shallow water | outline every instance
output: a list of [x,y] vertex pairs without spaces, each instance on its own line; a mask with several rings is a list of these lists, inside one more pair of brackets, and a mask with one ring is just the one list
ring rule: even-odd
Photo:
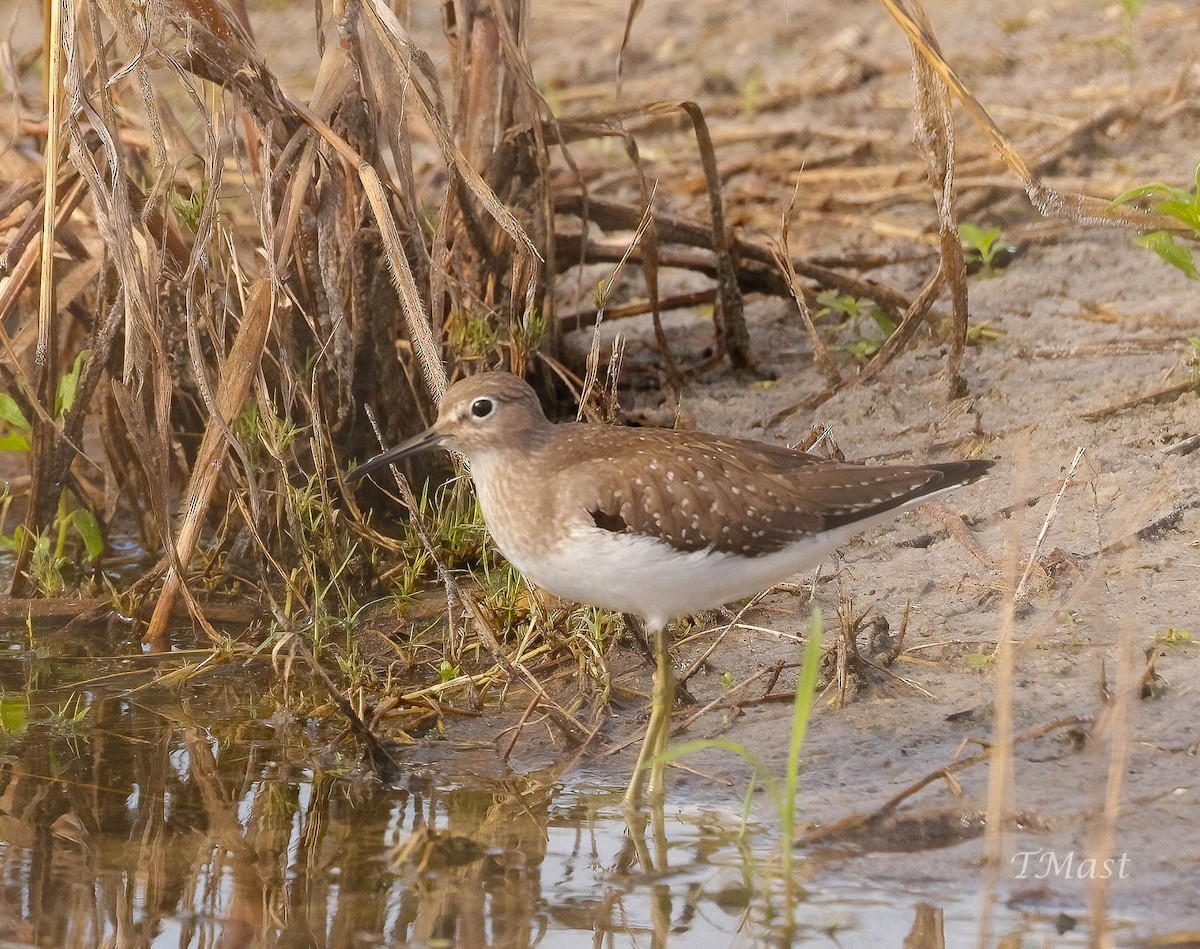
[[[620,809],[620,789],[576,781],[541,788],[532,778],[503,773],[491,747],[431,742],[400,752],[411,770],[388,786],[357,771],[335,729],[289,713],[289,696],[264,658],[221,665],[178,685],[146,685],[153,673],[180,660],[143,656],[138,646],[103,636],[39,635],[32,649],[23,630],[0,643],[0,940],[7,946],[400,946],[895,945],[936,910],[943,911],[946,946],[976,943],[977,886],[890,884],[853,877],[856,861],[840,859],[836,870],[812,854],[797,857],[792,914],[786,913],[773,825],[677,800],[644,827],[630,828]],[[1022,933],[1021,946],[1086,945],[1080,930],[1059,936],[1053,923],[1001,907],[995,933]]]

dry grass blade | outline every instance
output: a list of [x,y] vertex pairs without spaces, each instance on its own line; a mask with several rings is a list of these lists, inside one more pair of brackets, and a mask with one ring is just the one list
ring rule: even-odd
[[865,384],[878,377],[891,361],[902,352],[913,337],[936,298],[943,284],[943,271],[939,268],[905,312],[900,323],[867,365],[857,373],[810,397],[779,411],[767,421],[767,428],[775,427],[798,412],[812,410],[827,401],[839,392]]
[[[646,210],[622,257],[617,262],[611,274],[601,285],[597,294],[595,320],[593,325],[598,329],[604,318],[605,310],[610,293],[626,263],[641,244],[644,236],[650,231],[653,223],[653,210],[651,204],[647,204]],[[598,331],[593,332],[586,361],[584,378],[581,385],[578,400],[577,419],[582,420],[592,402],[592,393],[598,379],[600,364],[600,335]],[[664,357],[670,362],[669,352],[664,348]],[[614,351],[618,350],[615,342]]]
[[[784,272],[788,269],[817,284],[857,298],[870,299],[899,324],[911,312],[924,313],[934,298],[916,303],[896,288],[877,280],[863,279],[801,257],[791,257],[788,267],[781,268],[774,246],[736,237],[729,243],[740,290],[790,297],[794,288]],[[576,215],[605,229],[635,229],[644,213],[639,207],[567,193],[555,196],[555,213]],[[630,255],[626,241],[603,241],[568,235],[559,239],[559,245],[564,251],[559,258],[564,267],[577,257],[592,263],[615,262],[626,258],[644,264],[646,258],[639,248]],[[660,242],[710,249],[716,240],[712,227],[656,211],[654,227]],[[655,251],[657,266],[685,269],[718,277],[719,266],[711,252],[671,249]],[[704,295],[680,295],[667,301],[679,306],[693,306],[716,299],[714,291],[703,291]],[[595,319],[581,312],[564,316],[560,326],[565,330],[591,325]],[[796,285],[811,307],[817,295],[805,285]],[[624,311],[614,308],[614,317]]]
[[616,81],[618,94],[619,93],[623,76],[624,57],[631,37],[635,21],[644,4],[644,0],[630,0],[625,19],[623,34],[616,61]]
[[59,139],[60,125],[59,111],[62,97],[61,65],[67,25],[63,23],[64,4],[54,3],[49,5],[50,18],[47,27],[50,39],[46,49],[48,94],[47,134],[44,169],[44,211],[41,246],[41,279],[39,301],[38,336],[35,359],[38,366],[47,369],[46,376],[56,376],[46,365],[50,339],[53,333],[54,299],[54,252],[56,227],[57,189],[61,148]]
[[[1102,866],[1107,865],[1115,850],[1118,823],[1127,780],[1127,769],[1135,736],[1132,718],[1134,700],[1142,693],[1145,675],[1154,676],[1153,664],[1143,668],[1136,643],[1139,627],[1131,611],[1117,622],[1116,682],[1110,704],[1104,711],[1101,721],[1109,758],[1105,777],[1104,794],[1097,812],[1089,823],[1088,846],[1089,856]],[[1089,881],[1088,904],[1093,947],[1114,945],[1111,937],[1110,896],[1112,885],[1106,874],[1094,874]],[[1125,583],[1125,604],[1133,601],[1133,588],[1129,578],[1135,573],[1133,553],[1138,549],[1132,546],[1127,552],[1119,582]]]
[[780,243],[779,248],[772,248],[777,264],[787,279],[789,290],[800,315],[812,347],[815,361],[819,370],[829,386],[835,386],[840,382],[841,378],[825,344],[816,330],[811,313],[796,273],[789,247],[789,223],[800,187],[799,177],[790,203],[781,220]]
[[1200,391],[1200,378],[1193,378],[1177,384],[1153,391],[1145,395],[1132,398],[1085,414],[1081,416],[1085,420],[1094,422],[1102,420],[1132,408],[1148,404],[1156,404],[1173,401],[1181,396],[1193,391]]
[[[96,223],[119,275],[119,288],[125,299],[125,349],[122,381],[142,383],[148,375],[154,378],[157,394],[164,392],[167,356],[156,322],[148,288],[155,276],[148,266],[148,243],[132,199],[132,188],[127,171],[131,159],[120,135],[121,124],[115,106],[106,57],[99,54],[104,47],[98,24],[98,12],[94,7],[89,17],[100,112],[95,107],[87,92],[89,78],[86,51],[79,48],[89,39],[72,29],[64,33],[64,53],[68,64],[67,81],[71,104],[69,123],[72,162],[87,181],[95,208]],[[161,418],[168,411],[161,401],[156,408]]]
[[[961,395],[962,383],[959,373],[968,331],[968,298],[965,261],[955,218],[954,185],[954,139],[948,85],[962,96],[970,96],[942,58],[924,10],[914,0],[915,12],[911,14],[890,0],[881,0],[904,28],[913,51],[914,80],[917,91],[914,121],[918,145],[925,157],[928,176],[933,187],[938,216],[941,263],[937,272],[927,281],[919,296],[906,306],[902,320],[866,366],[854,376],[776,414],[768,424],[775,425],[801,410],[811,410],[841,391],[870,382],[908,345],[921,325],[938,294],[946,283],[950,285],[954,325],[952,343],[947,369],[952,396]],[[1013,148],[1004,147],[1001,154],[1011,154],[1024,181],[1033,180]],[[979,106],[981,117],[999,136],[999,131]]]
[[[21,360],[13,348],[13,342],[4,325],[16,307],[22,293],[26,290],[39,262],[41,251],[41,244],[28,241],[24,247],[0,289],[0,336],[7,358],[2,370],[11,376],[11,381],[18,384],[8,386],[9,395],[21,400],[26,393],[33,393],[38,390],[26,373]],[[73,175],[65,196],[56,209],[54,226],[56,231],[67,221],[87,195],[87,187]],[[46,424],[53,425],[53,419],[40,400],[33,399],[23,402],[22,409],[28,409]],[[38,215],[31,214],[28,220],[35,222],[41,217],[40,208]],[[20,245],[14,240],[5,253]]]
[[215,411],[205,431],[186,493],[181,522],[170,566],[145,635],[145,640],[160,646],[165,643],[167,627],[175,598],[183,581],[182,574],[191,559],[231,437],[229,425],[245,401],[260,365],[273,311],[272,291],[269,280],[261,279],[253,283],[243,319],[220,378],[214,406]]
[[[29,380],[10,343],[7,333],[0,331],[16,378],[24,384],[13,388],[13,395],[19,397],[23,391],[31,396],[24,403],[31,410],[34,437],[32,446],[33,474],[30,491],[31,501],[26,521],[28,529],[22,533],[9,593],[15,597],[29,593],[28,569],[37,527],[48,519],[58,501],[58,487],[63,482],[70,459],[77,450],[79,426],[65,427],[61,433],[50,413],[54,408],[58,361],[55,349],[48,350],[44,360],[36,361],[36,381]],[[31,277],[39,254],[39,245],[30,242],[19,260],[11,279],[0,294],[0,320],[4,319],[9,306],[15,304],[23,287]],[[55,230],[70,218],[88,192],[85,184],[77,178],[54,213]],[[41,320],[39,315],[39,346],[41,342]],[[81,413],[75,413],[76,419],[81,421]],[[46,292],[43,278],[42,295]]]
[[[925,159],[937,209],[941,255],[940,272],[950,288],[954,327],[947,367],[952,397],[961,395],[963,386],[959,373],[968,332],[968,299],[966,266],[955,215],[955,195],[954,191],[955,157],[953,118],[949,93],[943,80],[931,66],[915,42],[911,41],[916,98],[914,120],[917,144]],[[940,54],[927,15],[918,0],[909,0],[912,6],[912,15],[934,52]]]
[[652,188],[647,183],[636,142],[632,135],[625,135],[623,139],[627,154],[636,171],[641,199],[647,209],[648,219],[646,231],[646,239],[643,244],[643,275],[645,279],[655,341],[662,357],[670,386],[678,390],[683,386],[683,376],[675,360],[662,325],[661,315],[663,308],[659,281],[661,244],[655,216],[653,212],[654,199],[658,186],[657,181]]
[[1076,453],[1059,490],[1053,499],[1015,590],[1015,600],[1020,601],[1024,594],[1027,581],[1032,572],[1037,561],[1037,556],[1045,539],[1063,496],[1085,452],[1085,447],[1080,447]]
[[[216,0],[162,0],[161,8],[164,21],[176,29],[179,48],[172,51],[183,68],[208,81],[237,91],[262,125],[266,127],[288,115],[278,85],[244,26],[231,9]],[[137,25],[133,23],[118,1],[107,4],[115,22],[123,26],[131,48],[139,48],[143,37]]]
[[[561,315],[555,321],[562,332],[570,332],[596,325],[601,317],[608,321],[631,318],[643,315],[654,315],[677,309],[690,309],[714,303],[716,296],[715,288],[660,297],[653,300],[640,300],[607,308],[601,313],[592,307]],[[662,323],[657,323],[656,340],[663,351],[667,346],[665,338],[658,340]],[[670,378],[674,378],[671,366],[675,365],[673,361],[665,367]]]
[[[1002,602],[997,645],[995,653],[996,677],[994,692],[995,725],[988,763],[985,815],[986,819],[982,876],[984,890],[978,925],[978,944],[983,949],[990,944],[992,922],[998,897],[999,878],[1003,861],[1007,818],[1015,811],[1014,730],[1014,697],[1017,648],[1014,638],[1016,614],[1020,585],[1017,579],[1020,519],[1013,517],[1008,525]],[[1024,493],[1024,484],[1017,483],[1012,492],[1019,497]],[[1018,468],[1018,477],[1023,478],[1024,472]]]

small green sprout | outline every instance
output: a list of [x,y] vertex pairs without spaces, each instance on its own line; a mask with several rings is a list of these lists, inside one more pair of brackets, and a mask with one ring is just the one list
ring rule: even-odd
[[1136,67],[1135,32],[1135,20],[1144,0],[1121,0],[1123,23],[1123,34],[1119,44],[1124,55],[1126,70],[1132,74]]
[[1189,350],[1185,357],[1184,362],[1186,366],[1193,375],[1193,376],[1200,375],[1200,337],[1189,337],[1187,341]]
[[761,65],[755,64],[748,72],[741,88],[742,110],[743,119],[748,122],[753,120],[757,114],[765,87],[765,83]]
[[963,660],[964,664],[970,669],[982,671],[994,662],[994,657],[992,654],[979,652],[972,652],[964,655]]
[[548,323],[542,311],[538,308],[533,308],[526,312],[515,324],[513,330],[513,341],[519,351],[523,354],[528,354],[536,350],[546,337],[549,329]]
[[476,358],[485,356],[493,352],[499,344],[499,334],[486,317],[461,315],[452,324],[452,344],[455,350],[465,357]]
[[12,396],[0,391],[0,451],[9,451],[26,452],[30,450],[28,436],[31,431],[31,425]]
[[969,323],[967,335],[968,342],[978,345],[997,340],[1006,335],[1004,330],[998,329],[992,326],[986,321],[981,321],[980,323]]
[[875,302],[867,298],[859,298],[846,294],[839,294],[835,291],[828,291],[818,295],[817,299],[822,308],[814,314],[814,321],[832,313],[842,314],[846,321],[854,323],[856,327],[861,326],[864,318],[868,317],[876,324],[859,337],[844,344],[841,348],[857,358],[864,359],[874,355],[894,332],[897,325]]
[[1016,254],[1016,246],[1003,239],[1002,230],[998,227],[982,229],[972,223],[964,223],[959,226],[959,234],[968,268],[976,270],[984,276],[992,275]]
[[1168,628],[1166,631],[1155,636],[1154,642],[1158,644],[1171,646],[1192,644],[1196,641],[1193,633],[1187,629]]
[[170,205],[180,223],[186,228],[193,233],[197,231],[203,212],[208,192],[207,182],[202,182],[199,189],[186,194],[179,190],[172,191],[169,196]]

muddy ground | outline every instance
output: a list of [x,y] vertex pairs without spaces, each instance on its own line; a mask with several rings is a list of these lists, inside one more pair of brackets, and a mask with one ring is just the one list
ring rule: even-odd
[[[824,388],[793,306],[784,300],[751,296],[747,307],[755,358],[772,383],[752,383],[719,368],[688,385],[681,414],[698,428],[795,443],[816,423],[828,425],[847,458],[932,461],[973,451],[999,461],[990,478],[846,546],[842,562],[825,566],[816,598],[830,622],[843,601],[883,616],[895,634],[911,601],[905,653],[886,674],[874,673],[842,709],[820,701],[807,744],[800,819],[817,826],[866,810],[992,738],[997,674],[992,654],[1003,623],[1005,575],[1038,553],[1014,620],[1016,732],[1066,717],[1104,716],[1103,698],[1121,679],[1123,641],[1139,675],[1151,649],[1159,679],[1122,721],[1095,729],[1089,742],[1065,729],[1016,749],[1014,803],[1024,829],[1005,840],[1006,855],[1043,849],[1061,862],[1086,857],[1105,797],[1116,734],[1127,734],[1114,856],[1127,858],[1110,892],[1118,916],[1135,916],[1139,935],[1200,927],[1200,823],[1195,818],[1200,782],[1195,714],[1200,676],[1200,502],[1197,455],[1166,450],[1200,430],[1198,393],[1105,412],[1197,372],[1189,339],[1200,333],[1196,284],[1133,244],[1130,232],[1041,217],[980,134],[959,109],[960,219],[1001,228],[1018,249],[1009,267],[970,279],[970,319],[997,332],[967,352],[965,400],[948,400],[944,345],[925,332],[876,382],[770,424],[778,414]],[[648,3],[637,19],[625,57],[623,94],[630,100],[694,99],[710,117],[731,222],[743,238],[774,239],[802,165],[791,251],[834,258],[865,252],[903,261],[864,272],[914,295],[936,268],[933,207],[911,131],[911,81],[907,46],[881,4],[873,2],[694,4]],[[1189,184],[1200,156],[1199,10],[1194,4],[1144,3],[1129,26],[1121,5],[1082,0],[980,2],[937,0],[928,9],[946,57],[1024,155],[1050,183],[1108,198],[1152,178]],[[824,856],[848,876],[974,887],[980,878],[981,841],[921,849],[947,840],[945,821],[971,824],[984,805],[986,773],[979,767],[959,773],[961,793],[939,780],[908,802],[915,824],[867,841],[865,854]],[[626,6],[616,0],[533,4],[528,38],[536,75],[564,113],[608,109]],[[691,688],[700,703],[766,666],[796,659],[809,608],[793,593],[778,593],[743,618],[762,631],[736,630],[725,638]],[[706,212],[694,146],[685,128],[634,119],[649,177],[659,181],[658,209],[703,219]],[[790,707],[751,701],[739,712],[710,712],[688,734],[733,738],[783,770]],[[1029,866],[1023,879],[1018,859],[999,868],[999,899],[1052,914],[1084,912],[1090,884]],[[677,773],[671,803],[721,802],[736,808],[745,788],[736,764],[714,753],[688,760],[700,772],[733,780]],[[631,409],[659,409],[647,319],[607,324],[627,335]],[[713,340],[708,312],[676,312],[665,320],[677,360],[699,362]],[[615,169],[591,194],[631,200],[634,180],[609,147],[581,145],[576,151],[586,175],[607,162]],[[629,754],[591,757],[568,781],[622,783],[632,759]],[[606,267],[560,285],[560,311],[585,308]],[[441,49],[432,9],[416,5],[413,28],[436,56]],[[617,716],[606,735],[614,740],[640,729],[640,706]],[[663,293],[705,288],[706,277],[664,274]],[[621,276],[613,304],[645,293],[635,271]],[[621,682],[648,690],[648,674],[631,658]],[[1040,547],[1035,543],[1064,479],[1066,488]],[[708,646],[703,638],[679,651],[682,665]],[[526,765],[545,764],[536,742],[525,750]],[[292,48],[287,59],[302,85],[303,62]],[[969,531],[946,532],[960,513]]]
[[[1141,669],[1150,649],[1161,681],[1131,705],[1114,855],[1129,858],[1110,892],[1117,913],[1139,917],[1139,935],[1200,927],[1200,824],[1195,818],[1200,776],[1195,718],[1200,678],[1200,474],[1196,455],[1165,451],[1200,430],[1200,394],[1090,416],[1189,377],[1189,338],[1198,334],[1197,286],[1116,231],[1041,218],[959,110],[960,150],[994,189],[964,188],[962,219],[1003,228],[1019,249],[1010,267],[970,281],[970,318],[1003,334],[971,349],[963,368],[970,395],[950,403],[942,374],[946,348],[924,334],[877,382],[770,425],[767,420],[824,388],[793,306],[785,301],[752,297],[748,310],[757,364],[778,381],[763,387],[714,371],[687,389],[683,413],[700,428],[795,443],[813,423],[828,424],[847,458],[925,460],[956,456],[971,447],[999,461],[990,480],[949,495],[940,514],[925,507],[847,546],[841,565],[827,565],[816,598],[829,618],[844,599],[884,615],[895,633],[911,600],[905,655],[889,671],[909,681],[878,675],[841,710],[820,701],[807,744],[801,819],[818,825],[868,809],[992,737],[997,672],[990,658],[1003,622],[1003,577],[1015,557],[1023,570],[1078,449],[1084,451],[1042,542],[1028,589],[1016,612],[1015,731],[1067,716],[1103,716],[1102,692],[1115,686],[1124,641]],[[693,98],[709,109],[732,216],[744,237],[775,238],[800,165],[870,142],[844,169],[913,162],[907,46],[881,5],[863,0],[798,4],[785,2],[730,4],[649,3],[638,18],[626,63],[625,91],[636,98]],[[1028,159],[1075,133],[1082,122],[1114,105],[1127,104],[1129,117],[1080,136],[1045,171],[1048,180],[1106,197],[1148,179],[1190,183],[1200,152],[1199,8],[1148,1],[1135,16],[1130,48],[1120,5],[1078,0],[988,3],[930,2],[929,12],[947,58]],[[1063,732],[1017,748],[1013,802],[1029,827],[1006,840],[1008,851],[1085,855],[1110,779],[1113,731],[1101,726],[1083,746]],[[818,178],[792,222],[792,251],[809,254],[912,250],[935,225],[931,202],[915,188],[894,200],[855,193],[849,174],[843,183]],[[530,42],[539,77],[565,87],[610,81],[624,13],[622,4],[535,5]],[[692,688],[701,703],[720,693],[723,672],[737,680],[782,659],[795,662],[808,610],[791,594],[774,594],[744,620],[780,632],[732,632]],[[848,874],[959,885],[980,878],[979,841],[929,851],[889,852],[886,838],[841,866]],[[690,734],[733,737],[782,770],[791,713],[786,704],[765,704],[700,719]],[[1086,903],[1087,882],[1020,873],[1019,859],[1000,869],[999,898],[1052,913],[1077,914]],[[962,797],[939,781],[908,803],[968,816],[984,806],[986,774],[979,768],[961,773]],[[700,212],[671,185],[670,171],[690,160],[688,136],[678,133],[645,150],[663,175],[664,204],[673,211]],[[712,338],[704,313],[671,316],[668,333],[680,361],[697,361]],[[680,774],[672,800],[740,799],[744,786]],[[914,293],[935,267],[931,255],[868,274]],[[634,342],[628,362],[636,379],[648,326],[619,325]],[[946,535],[946,511],[961,513],[971,527],[965,539]],[[764,150],[765,132],[821,129]],[[690,760],[701,771],[729,774],[727,756]],[[751,84],[766,107],[750,116],[743,107]],[[626,761],[603,757],[587,767],[621,773]],[[676,278],[664,292],[698,286],[695,277]],[[1119,542],[1152,525],[1142,540],[1121,550]],[[1191,642],[1171,642],[1170,629],[1196,634]],[[708,643],[683,649],[686,663]]]

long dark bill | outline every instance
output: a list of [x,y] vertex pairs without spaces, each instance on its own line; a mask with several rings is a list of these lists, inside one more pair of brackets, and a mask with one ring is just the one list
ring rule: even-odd
[[353,469],[347,476],[348,480],[355,481],[377,470],[434,447],[440,443],[441,435],[435,429],[431,428],[375,456]]

